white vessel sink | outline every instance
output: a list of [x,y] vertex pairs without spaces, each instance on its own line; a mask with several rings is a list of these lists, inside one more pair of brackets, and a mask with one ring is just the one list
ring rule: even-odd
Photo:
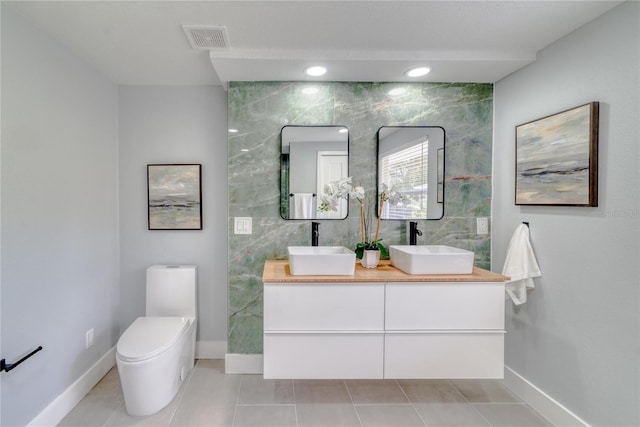
[[355,270],[355,252],[345,247],[339,246],[289,246],[288,250],[290,271],[292,275],[353,275]]
[[393,245],[389,246],[390,252],[391,264],[406,273],[411,274],[471,274],[473,269],[474,255],[472,251],[441,245]]

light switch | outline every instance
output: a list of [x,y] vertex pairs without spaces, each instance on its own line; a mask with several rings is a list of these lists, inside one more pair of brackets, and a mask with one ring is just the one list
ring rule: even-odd
[[234,217],[234,234],[252,234],[252,217]]

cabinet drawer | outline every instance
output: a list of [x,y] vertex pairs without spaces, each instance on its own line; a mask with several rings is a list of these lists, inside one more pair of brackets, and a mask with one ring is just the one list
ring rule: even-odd
[[264,378],[299,379],[349,379],[382,378],[383,368],[383,353],[384,337],[383,333],[368,333],[362,334],[352,333],[264,333]]
[[464,332],[401,333],[387,333],[385,340],[384,378],[405,378],[460,379],[468,378],[473,379],[487,378],[500,379],[504,377],[504,332]]
[[504,329],[504,284],[500,283],[388,283],[386,287],[386,330],[395,330],[459,329],[465,330],[488,329]]
[[264,284],[264,331],[299,331],[316,330],[323,331],[354,330],[375,330],[380,331],[384,329],[384,284],[349,283],[345,284],[335,284],[325,283],[321,284],[306,283],[302,284]]

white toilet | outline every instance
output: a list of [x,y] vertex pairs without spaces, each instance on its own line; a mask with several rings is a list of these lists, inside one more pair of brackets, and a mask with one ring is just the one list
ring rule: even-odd
[[139,317],[127,329],[120,338],[117,344],[116,359],[125,401],[126,411],[133,416],[145,416],[153,414],[164,407],[173,399],[194,363],[197,316],[197,299],[196,292],[197,266],[156,265],[148,268],[146,276],[146,317]]

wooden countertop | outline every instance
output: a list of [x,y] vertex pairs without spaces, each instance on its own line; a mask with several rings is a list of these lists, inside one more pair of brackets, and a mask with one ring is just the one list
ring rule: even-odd
[[410,275],[392,266],[389,260],[381,260],[377,268],[369,269],[362,267],[357,260],[354,275],[342,276],[321,275],[313,276],[291,275],[288,260],[267,260],[264,265],[263,278],[263,283],[316,283],[321,282],[332,283],[386,282],[507,282],[509,278],[499,274],[475,267],[471,274],[450,275]]

